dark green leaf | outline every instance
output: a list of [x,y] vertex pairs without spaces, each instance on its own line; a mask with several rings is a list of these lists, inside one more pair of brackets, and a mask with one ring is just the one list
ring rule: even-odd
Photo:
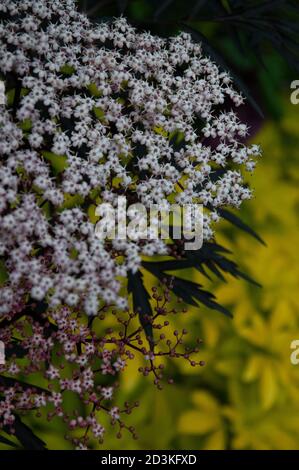
[[161,281],[165,279],[172,283],[172,291],[177,297],[182,299],[186,303],[198,307],[198,302],[201,303],[210,308],[218,311],[228,316],[232,316],[230,312],[215,301],[214,298],[215,298],[213,294],[202,289],[200,284],[195,283],[191,281],[185,280],[168,274],[160,268],[165,266],[166,261],[161,263],[157,262],[144,262],[143,267],[149,271]]
[[148,318],[152,316],[152,309],[149,300],[150,296],[144,286],[142,273],[139,270],[135,273],[130,272],[128,276],[128,289],[129,293],[132,293],[134,311],[138,313],[140,322],[144,330],[150,345],[152,348],[153,342],[153,334],[152,325]]

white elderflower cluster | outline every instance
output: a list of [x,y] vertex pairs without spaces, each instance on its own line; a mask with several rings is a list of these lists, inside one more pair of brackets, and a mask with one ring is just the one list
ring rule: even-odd
[[233,89],[230,77],[202,54],[201,46],[184,33],[169,39],[162,39],[145,32],[140,34],[121,17],[112,22],[93,25],[88,18],[76,11],[74,0],[1,0],[0,13],[4,19],[0,24],[0,73],[11,99],[1,110],[0,121],[0,257],[5,261],[9,279],[0,290],[0,313],[5,314],[16,308],[26,294],[39,301],[45,299],[53,307],[62,303],[81,308],[90,315],[96,314],[100,300],[124,309],[127,300],[120,294],[121,279],[140,266],[141,256],[168,252],[164,240],[114,240],[109,243],[96,238],[93,224],[88,216],[89,208],[100,201],[115,204],[119,195],[125,195],[130,202],[140,202],[148,207],[155,202],[165,206],[173,200],[179,204],[200,203],[209,208],[204,215],[204,240],[213,237],[211,223],[218,220],[217,208],[228,205],[237,207],[252,194],[243,182],[241,167],[251,171],[260,152],[258,145],[247,146],[243,143],[248,131],[232,109],[243,103],[243,97]]

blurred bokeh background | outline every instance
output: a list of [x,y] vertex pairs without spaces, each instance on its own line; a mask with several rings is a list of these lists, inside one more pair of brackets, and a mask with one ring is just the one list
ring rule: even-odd
[[[298,61],[293,59],[299,48],[291,38],[299,32],[296,27],[296,2],[230,1],[164,1],[160,0],[104,1],[79,1],[81,7],[95,22],[122,12],[139,28],[148,29],[163,36],[176,33],[186,23],[200,34],[212,54],[217,54],[234,74],[241,90],[249,90],[251,97],[242,113],[242,118],[251,127],[251,140],[261,145],[263,156],[249,182],[254,191],[254,198],[243,206],[240,215],[265,241],[265,245],[226,222],[218,226],[217,241],[234,252],[233,258],[249,275],[262,284],[261,288],[228,276],[226,282],[199,280],[217,296],[217,300],[232,311],[234,318],[230,319],[203,307],[199,309],[190,308],[187,316],[175,317],[175,324],[188,330],[190,343],[198,337],[204,339],[200,357],[207,362],[200,370],[179,362],[167,364],[175,383],[164,387],[162,391],[156,390],[151,380],[141,376],[137,369],[140,364],[133,360],[124,372],[117,397],[119,402],[140,400],[140,407],[127,419],[136,427],[139,439],[135,441],[127,434],[117,441],[114,431],[106,435],[104,448],[111,449],[299,449],[299,366],[292,365],[290,359],[292,341],[299,338],[299,260],[298,237],[299,207],[299,107],[290,103],[291,82],[299,78]],[[50,448],[61,448],[61,435],[64,431],[53,422],[48,430],[37,421],[35,429],[41,438],[45,437]]]

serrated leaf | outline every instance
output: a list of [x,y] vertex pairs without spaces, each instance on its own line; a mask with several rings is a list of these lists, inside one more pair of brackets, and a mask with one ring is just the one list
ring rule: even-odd
[[64,75],[70,76],[75,72],[75,68],[73,66],[69,65],[65,64],[67,65],[63,65],[60,69],[60,72]]
[[101,97],[102,95],[102,93],[98,88],[95,83],[93,83],[87,86],[88,90],[92,96],[97,97]]
[[89,219],[91,223],[96,224],[99,219],[100,221],[100,216],[97,216],[96,214],[96,210],[97,206],[95,204],[91,204],[88,208],[87,212],[88,214]]
[[252,236],[264,245],[266,245],[262,238],[249,226],[243,222],[240,218],[233,213],[226,209],[221,208],[216,210],[218,212],[220,216],[224,218],[237,227],[246,232]]
[[200,10],[204,7],[207,2],[207,0],[198,0],[195,4],[190,13],[189,18],[190,20],[194,18]]
[[13,441],[11,441],[5,437],[0,435],[0,443],[5,444],[3,445],[7,445],[14,448],[18,449],[17,443],[16,445]]
[[147,338],[151,348],[153,345],[153,331],[151,323],[145,317],[152,317],[152,309],[149,300],[150,297],[144,285],[142,273],[139,270],[135,273],[129,272],[128,279],[128,289],[129,293],[132,293],[134,311],[138,313],[140,322],[145,332]]
[[32,127],[32,123],[31,119],[27,118],[28,119],[25,119],[19,123],[19,126],[22,130],[26,132],[26,131],[30,131]]
[[105,122],[105,113],[103,109],[99,107],[94,107],[93,110],[95,115],[100,122]]
[[46,446],[45,442],[35,435],[31,429],[25,424],[20,420],[19,416],[15,415],[15,420],[14,425],[15,431],[15,435],[26,451],[27,450],[46,450]]

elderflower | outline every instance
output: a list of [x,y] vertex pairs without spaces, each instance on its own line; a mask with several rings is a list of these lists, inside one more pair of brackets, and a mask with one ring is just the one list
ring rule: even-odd
[[[156,202],[166,205],[171,196],[180,204],[201,203],[212,211],[204,214],[203,237],[207,240],[213,236],[213,223],[219,219],[217,209],[223,206],[239,207],[242,202],[251,197],[251,191],[244,185],[241,166],[251,172],[260,151],[258,146],[245,146],[244,139],[248,134],[247,126],[240,121],[234,109],[243,103],[243,97],[233,89],[230,77],[202,53],[201,45],[194,43],[186,32],[165,40],[144,32],[138,32],[123,18],[93,26],[86,16],[77,11],[73,0],[33,1],[1,0],[0,10],[7,18],[0,26],[0,71],[7,85],[12,76],[22,89],[18,101],[16,91],[13,105],[6,103],[0,116],[0,197],[0,254],[5,259],[9,280],[0,290],[0,314],[8,314],[28,294],[36,301],[46,300],[51,307],[67,304],[72,307],[80,307],[89,315],[97,315],[100,301],[125,309],[126,301],[120,293],[121,283],[115,280],[139,269],[142,255],[167,254],[168,246],[160,240],[127,240],[110,244],[98,239],[85,209],[95,203],[97,197],[114,205],[120,192],[147,207]],[[219,106],[230,103],[230,111],[218,112]],[[65,343],[65,351],[72,354],[73,344]],[[177,193],[177,185],[183,178],[182,190]],[[122,369],[123,363],[115,363],[115,369]],[[115,249],[121,257],[121,263],[116,260]],[[103,363],[103,373],[111,366]],[[67,204],[73,198],[75,207]],[[115,177],[118,181],[117,187],[112,183]]]

